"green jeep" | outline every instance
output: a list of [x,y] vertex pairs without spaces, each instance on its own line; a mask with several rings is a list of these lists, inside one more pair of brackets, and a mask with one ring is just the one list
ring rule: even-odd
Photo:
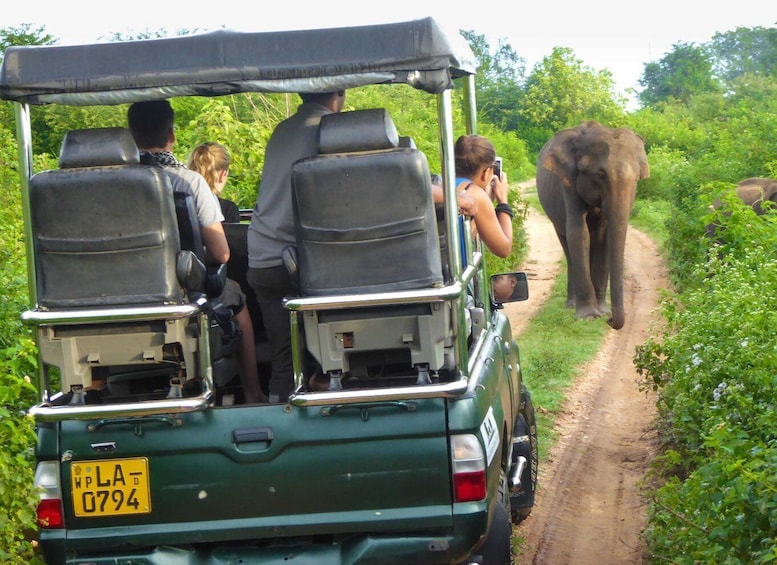
[[[494,299],[480,244],[470,237],[469,220],[458,215],[454,184],[452,98],[454,83],[463,90],[468,133],[475,133],[474,56],[458,34],[446,34],[433,18],[382,25],[268,33],[219,32],[165,39],[74,46],[10,47],[0,70],[0,98],[15,102],[32,308],[22,314],[38,341],[40,402],[29,409],[38,427],[36,486],[41,490],[38,511],[40,548],[47,563],[91,564],[405,564],[510,563],[512,527],[531,512],[537,473],[536,425],[529,394],[522,383],[519,350],[500,302]],[[227,266],[207,266],[187,198],[174,196],[168,179],[156,168],[140,163],[136,146],[125,128],[96,128],[66,133],[57,170],[32,171],[31,107],[46,104],[82,106],[114,105],[149,99],[259,92],[307,92],[353,89],[372,84],[405,84],[436,97],[445,206],[434,207],[427,157],[397,133],[383,108],[344,112],[322,122],[320,154],[295,164],[296,263],[301,292],[284,300],[292,321],[295,390],[287,402],[252,405],[234,402],[234,364],[228,363],[212,302],[226,276],[245,282],[245,223],[227,226],[233,257]],[[330,380],[328,391],[309,390],[305,355],[312,355]],[[520,273],[515,301],[528,297],[526,276]]]

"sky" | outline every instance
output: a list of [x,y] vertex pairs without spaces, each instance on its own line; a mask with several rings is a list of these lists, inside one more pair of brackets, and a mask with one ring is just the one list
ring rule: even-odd
[[657,0],[641,3],[618,0],[565,0],[520,2],[505,0],[463,3],[452,0],[393,0],[381,3],[365,0],[342,0],[324,3],[309,0],[257,2],[253,4],[196,0],[171,0],[156,2],[115,3],[110,0],[35,0],[33,4],[15,0],[0,9],[0,28],[16,27],[25,22],[44,29],[62,44],[91,43],[118,33],[128,36],[165,29],[171,36],[179,29],[206,31],[225,28],[241,31],[261,31],[317,28],[367,24],[414,19],[432,16],[454,29],[467,29],[485,36],[494,49],[500,41],[507,42],[526,63],[528,72],[556,47],[569,47],[583,64],[597,70],[608,69],[613,75],[617,91],[633,100],[627,89],[639,89],[638,81],[646,63],[660,60],[678,42],[699,44],[709,41],[715,33],[731,31],[739,27],[773,27],[777,22],[777,6],[762,0],[741,0],[737,2],[701,3],[688,0]]

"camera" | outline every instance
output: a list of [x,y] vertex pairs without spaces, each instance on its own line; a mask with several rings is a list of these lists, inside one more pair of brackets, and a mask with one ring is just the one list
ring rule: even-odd
[[496,177],[500,179],[501,179],[502,165],[502,158],[500,157],[496,157],[494,163],[493,168],[493,172]]

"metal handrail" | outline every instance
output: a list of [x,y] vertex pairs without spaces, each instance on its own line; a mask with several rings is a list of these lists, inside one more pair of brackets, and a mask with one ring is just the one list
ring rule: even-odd
[[54,406],[48,403],[41,403],[33,406],[28,413],[38,421],[49,422],[68,420],[88,420],[102,418],[114,418],[148,416],[166,414],[177,414],[203,410],[207,408],[211,401],[212,395],[212,390],[206,390],[197,397],[178,399],[171,399],[104,405]]
[[289,404],[300,407],[355,404],[364,402],[401,401],[428,398],[457,398],[465,394],[469,389],[469,382],[467,377],[462,376],[455,381],[436,385],[430,385],[398,387],[352,391],[325,392],[305,393],[298,391],[289,396]]
[[88,323],[96,323],[132,321],[142,321],[162,319],[180,319],[195,316],[202,312],[205,306],[205,298],[193,303],[165,305],[130,307],[117,307],[58,310],[29,310],[22,313],[21,318],[23,322],[38,326],[65,325],[74,325]]

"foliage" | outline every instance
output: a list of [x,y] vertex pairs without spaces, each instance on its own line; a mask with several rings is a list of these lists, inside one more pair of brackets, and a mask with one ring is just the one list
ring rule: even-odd
[[712,76],[712,59],[707,47],[681,42],[675,44],[670,52],[657,62],[650,62],[644,65],[643,73],[638,82],[644,89],[637,95],[642,106],[654,106],[660,102],[675,100],[687,102],[692,95],[708,92],[715,92],[720,90],[720,86]]
[[672,215],[671,203],[667,200],[657,200],[653,199],[649,200],[638,199],[633,206],[629,224],[648,234],[662,252],[665,252],[666,242],[668,237],[667,228],[667,219]]
[[31,383],[30,375],[34,373],[36,360],[34,343],[27,338],[21,338],[15,346],[0,350],[0,442],[3,446],[0,456],[0,560],[4,563],[31,563],[35,551],[30,540],[35,527],[35,510],[38,495],[33,486],[33,447],[35,440],[34,421],[25,415],[25,409],[35,401],[35,388]]
[[28,303],[23,225],[21,214],[21,196],[19,188],[19,176],[15,142],[10,131],[0,126],[0,200],[4,203],[0,210],[0,277],[3,282],[3,291],[0,295],[0,348],[10,347],[15,341],[17,336],[25,332],[21,324],[19,314]]
[[585,66],[574,55],[571,49],[556,47],[552,53],[535,66],[528,78],[524,88],[519,94],[518,123],[507,125],[515,128],[519,137],[526,141],[532,153],[537,154],[554,133],[564,128],[576,126],[587,120],[596,120],[610,127],[622,125],[625,120],[625,100],[621,100],[614,92],[614,82],[609,71],[597,71]]
[[499,40],[495,50],[492,50],[485,36],[476,34],[472,31],[462,30],[461,33],[468,42],[478,62],[478,79],[476,83],[476,95],[480,117],[504,130],[513,130],[520,119],[518,113],[520,105],[516,94],[522,88],[525,72],[525,60],[517,55],[508,42]]
[[775,435],[775,406],[777,402],[777,353],[773,332],[777,319],[777,216],[757,218],[763,225],[734,214],[728,219],[730,231],[751,235],[711,256],[708,262],[699,264],[695,275],[701,283],[695,288],[675,296],[667,296],[664,307],[666,327],[638,348],[635,363],[646,384],[658,390],[659,428],[670,450],[662,460],[664,474],[672,476],[654,494],[647,537],[654,558],[675,563],[772,563],[777,539],[777,484],[774,471],[777,460],[777,439]]
[[196,145],[208,141],[215,141],[226,146],[231,156],[229,181],[224,189],[224,197],[233,200],[242,208],[253,208],[264,162],[264,150],[275,123],[287,117],[288,95],[241,94],[232,96],[213,98],[201,101],[195,112],[178,114],[178,104],[190,102],[187,100],[174,100],[179,123],[183,126],[177,140],[177,145],[188,150],[181,153],[179,159],[188,160],[188,154]]
[[777,169],[777,139],[773,134],[777,125],[777,79],[746,74],[733,83],[729,93],[705,93],[691,97],[685,105],[677,101],[662,103],[655,108],[642,109],[629,117],[630,126],[645,139],[651,176],[640,183],[637,199],[667,199],[674,209],[667,225],[667,259],[673,281],[680,288],[692,283],[692,272],[695,264],[703,260],[710,243],[703,238],[707,209],[719,192],[726,190],[742,179],[753,176],[771,176]]
[[46,153],[52,156],[58,156],[65,134],[69,131],[77,129],[103,127],[121,127],[126,126],[126,105],[118,106],[72,107],[56,105],[48,106],[35,106],[31,108],[31,118],[33,134],[33,149],[36,154]]
[[2,59],[3,55],[8,47],[13,46],[36,45],[54,45],[57,41],[55,38],[46,32],[44,27],[33,28],[31,23],[24,23],[17,27],[6,27],[0,28],[0,62]]
[[752,28],[738,27],[733,30],[715,34],[709,44],[710,50],[714,58],[714,70],[716,75],[727,83],[731,83],[744,74],[754,74],[773,77],[777,76],[777,28],[773,27],[767,28],[757,26]]
[[689,166],[687,158],[681,151],[663,146],[656,146],[649,153],[650,176],[639,182],[637,195],[640,200],[671,200],[676,186],[684,178],[688,177]]

